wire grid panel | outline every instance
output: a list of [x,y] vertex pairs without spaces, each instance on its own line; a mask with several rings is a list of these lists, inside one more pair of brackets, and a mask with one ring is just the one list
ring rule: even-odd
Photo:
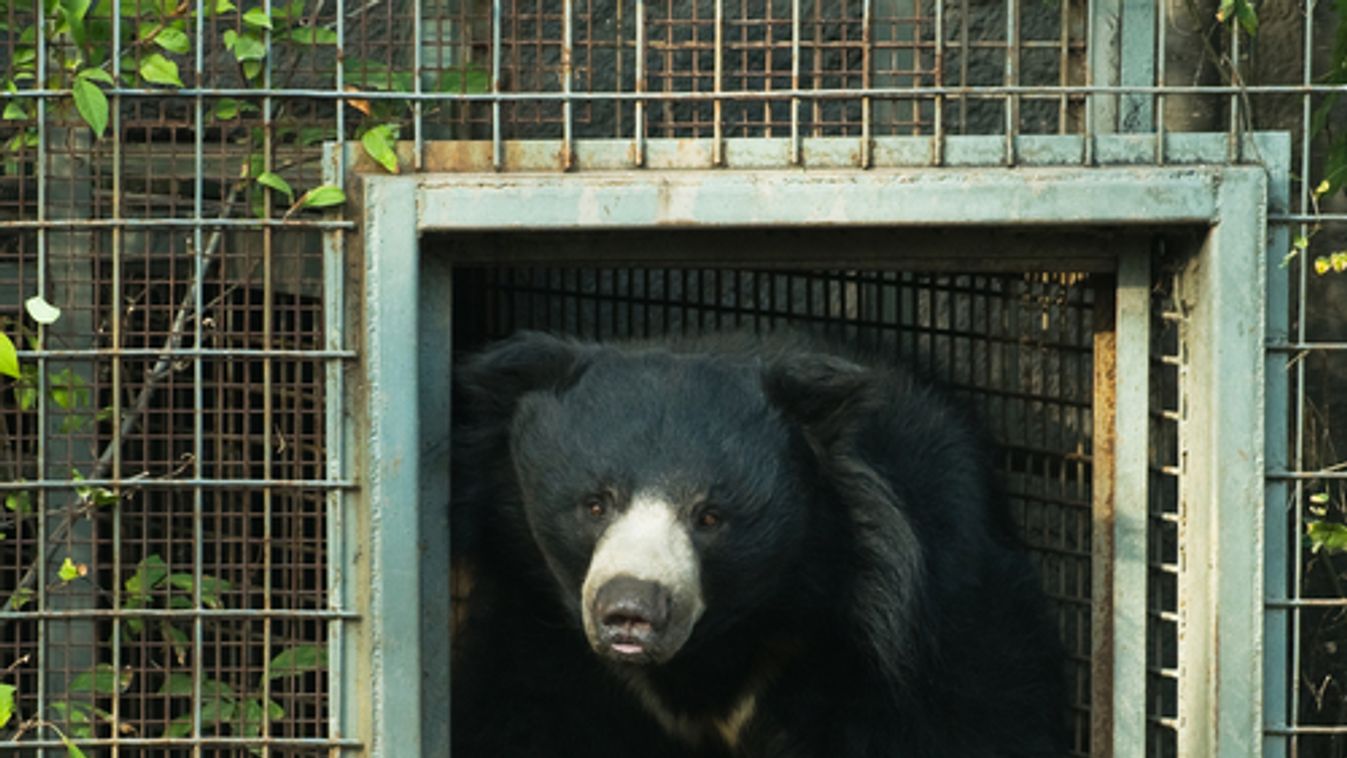
[[[6,454],[7,535],[0,547],[5,604],[0,652],[16,694],[14,736],[0,750],[62,745],[62,735],[99,751],[114,744],[130,755],[154,745],[202,745],[228,753],[244,745],[281,754],[328,743],[327,647],[329,618],[324,422],[324,358],[306,354],[323,346],[323,304],[303,273],[284,281],[278,271],[317,271],[312,253],[293,234],[209,233],[201,250],[193,250],[191,234],[148,230],[122,236],[114,254],[106,233],[46,233],[47,299],[62,310],[56,323],[36,329],[13,308],[5,314],[31,349],[21,357],[22,376],[0,402]],[[38,292],[42,261],[20,259],[0,285],[15,292]]]
[[1002,451],[1000,462],[1014,514],[1055,608],[1068,653],[1073,755],[1089,755],[1091,644],[1091,516],[1092,289],[1083,275],[930,275],[874,271],[800,271],[787,273],[729,269],[573,268],[462,268],[456,276],[454,346],[466,351],[519,329],[541,329],[598,339],[659,337],[730,329],[765,330],[790,326],[823,334],[902,359],[949,388],[957,400],[973,407]]

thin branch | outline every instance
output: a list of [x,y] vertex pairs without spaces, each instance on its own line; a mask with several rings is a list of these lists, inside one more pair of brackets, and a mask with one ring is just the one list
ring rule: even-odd
[[[156,391],[164,379],[170,375],[190,320],[194,315],[197,296],[216,260],[218,249],[223,237],[223,229],[217,229],[212,234],[203,253],[201,265],[179,303],[171,327],[155,363],[146,373],[144,383],[135,398],[131,408],[123,414],[119,428],[100,453],[92,474],[93,479],[102,479],[108,476],[117,450],[136,429],[142,418],[149,410]],[[17,602],[28,602],[25,597],[35,584],[39,566],[52,562],[60,544],[76,521],[88,514],[81,497],[65,508],[60,520],[49,532],[40,555],[30,565],[3,605],[3,612],[14,611]],[[247,186],[250,180],[245,175],[236,182],[224,200],[220,216],[226,218],[238,196]]]

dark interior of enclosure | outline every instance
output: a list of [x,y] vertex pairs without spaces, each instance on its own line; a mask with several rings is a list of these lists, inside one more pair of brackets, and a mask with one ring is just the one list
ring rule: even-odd
[[[450,249],[456,258],[474,260],[454,270],[454,352],[464,354],[520,329],[538,329],[602,340],[686,334],[732,329],[763,331],[788,327],[813,331],[900,358],[948,388],[958,402],[970,404],[1002,450],[999,459],[1014,514],[1055,608],[1069,658],[1073,755],[1089,754],[1091,675],[1091,447],[1095,278],[1084,273],[916,271],[876,267],[839,270],[805,263],[793,268],[648,267],[521,264],[508,237],[475,241],[496,252],[487,256],[464,249],[461,239],[443,247],[429,241],[428,254]],[[584,250],[584,235],[564,235],[551,249]],[[815,252],[820,263],[828,262],[832,250],[821,248]],[[633,252],[649,241],[632,235]],[[485,265],[490,256],[502,263]]]

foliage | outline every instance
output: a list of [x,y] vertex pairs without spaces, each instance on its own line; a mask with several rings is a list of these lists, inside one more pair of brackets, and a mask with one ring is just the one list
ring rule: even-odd
[[[45,0],[40,29],[35,18],[25,25],[8,26],[17,16],[10,7],[13,0],[0,0],[0,27],[17,43],[5,77],[0,84],[6,92],[20,96],[25,88],[67,93],[53,104],[60,113],[77,115],[97,140],[105,137],[114,115],[109,95],[120,87],[185,88],[184,73],[198,43],[229,55],[246,87],[285,86],[274,80],[285,52],[296,56],[338,46],[337,30],[316,21],[323,4],[302,0],[240,8],[231,0],[206,0],[202,19],[197,19],[197,4],[162,1],[117,4],[121,23],[113,24],[111,3],[95,3],[90,0]],[[300,193],[282,173],[290,167],[271,166],[267,138],[312,144],[315,137],[286,124],[281,103],[271,115],[269,131],[259,128],[247,130],[246,143],[250,154],[240,178],[249,188],[249,206],[258,217],[269,214],[271,192],[286,199],[285,216],[307,209],[319,209],[345,202],[339,188],[324,185]],[[355,134],[371,159],[390,172],[398,171],[394,142],[411,109],[406,101],[368,101],[355,95],[346,103],[362,115]],[[323,58],[338,61],[349,88],[411,93],[414,84],[411,73],[390,71],[383,63],[337,54]],[[1,119],[24,124],[3,147],[12,155],[37,146],[37,98],[7,97]],[[437,84],[441,91],[481,92],[488,88],[487,73],[471,66],[442,73]],[[232,97],[211,98],[207,119],[227,127],[259,107]],[[192,39],[200,21],[212,21],[206,28],[220,29],[219,38]],[[0,371],[8,374],[4,348],[0,344]],[[46,51],[45,68],[38,59],[39,49]],[[120,29],[120,39],[113,40],[114,29]],[[39,71],[45,71],[45,81],[38,82]]]

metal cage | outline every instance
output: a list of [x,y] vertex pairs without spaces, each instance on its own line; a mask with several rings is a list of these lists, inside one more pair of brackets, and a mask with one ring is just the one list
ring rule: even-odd
[[[1343,599],[1333,551],[1307,535],[1344,522],[1336,411],[1344,334],[1336,281],[1315,273],[1315,257],[1340,247],[1347,215],[1314,188],[1343,85],[1322,77],[1333,20],[1325,4],[1268,5],[1258,34],[1169,5],[1108,0],[372,0],[69,4],[0,0],[0,61],[6,62],[0,142],[0,332],[17,345],[15,376],[0,375],[0,705],[2,754],[60,754],[73,744],[98,754],[444,754],[451,655],[447,513],[450,373],[455,355],[525,325],[602,338],[790,325],[827,331],[907,358],[974,407],[1004,448],[1001,467],[1071,652],[1073,754],[1329,756],[1347,745]],[[90,85],[108,102],[104,129],[90,128]],[[346,201],[317,213],[304,199],[341,189]],[[69,14],[85,14],[89,36],[74,37]]]

